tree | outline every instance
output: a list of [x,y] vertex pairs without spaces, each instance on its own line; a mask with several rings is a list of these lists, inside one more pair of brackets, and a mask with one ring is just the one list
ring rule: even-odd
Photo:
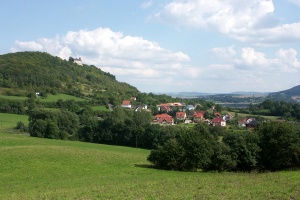
[[185,154],[184,150],[181,145],[175,138],[168,140],[163,146],[159,146],[157,150],[152,150],[150,154],[147,159],[152,163],[153,163],[155,167],[163,169],[172,170],[183,170],[186,168],[182,165],[185,158]]
[[198,124],[194,126],[194,128],[190,130],[185,133],[180,135],[179,142],[184,150],[185,154],[184,155],[185,159],[183,163],[184,167],[185,170],[194,171],[195,171],[200,168],[204,168],[205,166],[209,165],[211,161],[210,159],[213,154],[213,148],[215,144],[215,140],[213,136],[209,133],[207,126],[204,124]]
[[203,169],[205,171],[216,171],[220,172],[225,171],[231,171],[236,169],[236,164],[237,166],[236,160],[233,159],[232,156],[230,147],[222,142],[221,142],[214,146],[214,154],[210,157],[211,161],[209,164],[204,166]]
[[148,158],[149,161],[153,163],[155,167],[166,169],[178,170],[191,171],[196,171],[201,168],[206,168],[211,162],[210,158],[213,154],[213,148],[216,144],[214,138],[208,131],[206,125],[202,124],[197,124],[193,129],[185,131],[178,135],[178,138],[171,138],[156,150],[152,150]]
[[258,133],[260,141],[259,145],[261,149],[259,156],[259,164],[260,170],[268,170],[275,171],[279,170],[296,168],[300,168],[300,130],[299,125],[295,124],[288,123],[272,122],[261,124],[256,131]]
[[235,168],[232,170],[239,171],[246,171],[248,172],[253,170],[257,168],[258,158],[260,150],[258,143],[259,143],[259,139],[256,133],[242,132],[231,132],[227,134],[226,134],[223,139],[224,143],[229,146],[230,150],[231,157],[236,164]]

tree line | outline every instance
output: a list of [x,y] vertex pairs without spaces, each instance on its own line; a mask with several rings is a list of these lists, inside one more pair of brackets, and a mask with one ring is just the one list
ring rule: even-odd
[[275,122],[269,122],[260,125],[253,131],[230,131],[223,133],[224,137],[220,140],[220,137],[216,137],[210,132],[208,127],[204,124],[197,124],[194,128],[185,130],[176,137],[170,139],[156,149],[152,150],[147,159],[157,168],[170,170],[191,171],[203,170],[206,171],[240,171],[244,172],[259,171],[275,171],[289,169],[300,169],[300,125],[294,124]]
[[181,126],[163,126],[150,124],[151,118],[151,114],[145,111],[135,112],[117,106],[112,112],[101,112],[95,113],[89,106],[79,110],[75,113],[67,109],[53,110],[36,108],[30,112],[29,123],[29,131],[31,136],[44,138],[76,140],[87,142],[152,149],[148,159],[156,168],[185,171],[195,171],[199,170],[210,171],[238,171],[249,172],[254,170],[261,171],[274,171],[286,169],[300,169],[300,124],[284,122],[270,122],[262,123],[254,131],[228,129],[221,127],[215,127],[204,124],[197,124],[192,128],[188,128]]

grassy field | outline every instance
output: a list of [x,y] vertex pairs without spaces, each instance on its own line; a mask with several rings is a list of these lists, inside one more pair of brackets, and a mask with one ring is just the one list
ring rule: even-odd
[[[277,116],[272,116],[260,115],[262,117],[272,120],[278,120],[281,118]],[[237,113],[239,117],[248,117],[252,115],[249,114],[241,113]],[[233,112],[228,112],[234,116],[236,114]]]
[[0,131],[3,130],[1,131],[7,130],[5,131],[12,129],[16,126],[17,122],[21,121],[26,125],[28,125],[28,116],[26,115],[9,114],[7,113],[0,113]]
[[111,111],[107,108],[106,107],[106,106],[92,106],[92,109],[95,111]]
[[13,134],[0,133],[0,199],[300,199],[300,173],[296,171],[269,173],[214,173],[192,172],[182,172],[158,170],[151,168],[146,159],[150,151],[139,149],[77,142],[43,139]]
[[81,101],[85,101],[85,99],[69,95],[65,94],[58,94],[54,95],[48,94],[46,98],[43,98],[39,97],[39,100],[42,102],[55,102],[60,99],[62,99],[64,101],[68,100]]
[[87,143],[35,138],[23,135],[3,133],[15,126],[18,121],[23,121],[26,125],[28,121],[28,116],[0,113],[0,199],[299,199],[300,193],[300,171],[285,171],[273,173],[225,173],[181,172],[158,170],[151,168],[146,159],[151,151],[132,148]]

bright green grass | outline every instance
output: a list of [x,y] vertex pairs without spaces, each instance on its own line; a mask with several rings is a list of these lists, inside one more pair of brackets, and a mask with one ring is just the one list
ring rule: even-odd
[[92,106],[92,109],[95,111],[111,111],[107,108],[106,107],[106,106]]
[[28,125],[28,116],[26,115],[9,114],[7,114],[9,113],[0,113],[0,130],[6,130],[14,128],[17,124],[17,122],[21,121],[26,125]]
[[28,99],[28,97],[20,96],[14,96],[0,95],[0,99],[1,98],[12,100],[24,100]]
[[[281,117],[275,116],[269,116],[263,115],[259,115],[259,116],[272,120],[277,120]],[[237,113],[239,117],[248,117],[252,115],[249,114],[241,113]],[[236,114],[233,112],[228,112],[234,116]]]
[[219,173],[185,172],[167,171],[148,168],[149,164],[146,159],[150,151],[131,148],[86,143],[44,139],[1,133],[0,138],[0,199],[298,199],[300,195],[300,173],[296,171],[257,174],[253,173]]
[[69,95],[65,94],[58,94],[54,95],[48,94],[46,98],[38,97],[38,99],[42,102],[55,102],[60,99],[64,100],[64,101],[68,100],[81,101],[85,101],[85,99]]

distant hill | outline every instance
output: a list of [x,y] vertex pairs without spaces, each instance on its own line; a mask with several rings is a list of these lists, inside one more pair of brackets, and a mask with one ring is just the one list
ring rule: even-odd
[[269,99],[274,100],[291,101],[295,102],[300,102],[300,85],[299,85],[292,88],[285,90],[277,92],[271,93],[268,96]]
[[103,71],[95,66],[91,65],[85,65],[81,66],[74,63],[46,53],[38,52],[19,52],[0,55],[0,94],[7,95],[25,96],[33,92],[49,93],[54,94],[59,93],[63,93],[81,97],[110,99],[110,100],[127,98],[131,96],[135,96],[140,93],[136,88],[126,83],[118,82],[114,75]]

